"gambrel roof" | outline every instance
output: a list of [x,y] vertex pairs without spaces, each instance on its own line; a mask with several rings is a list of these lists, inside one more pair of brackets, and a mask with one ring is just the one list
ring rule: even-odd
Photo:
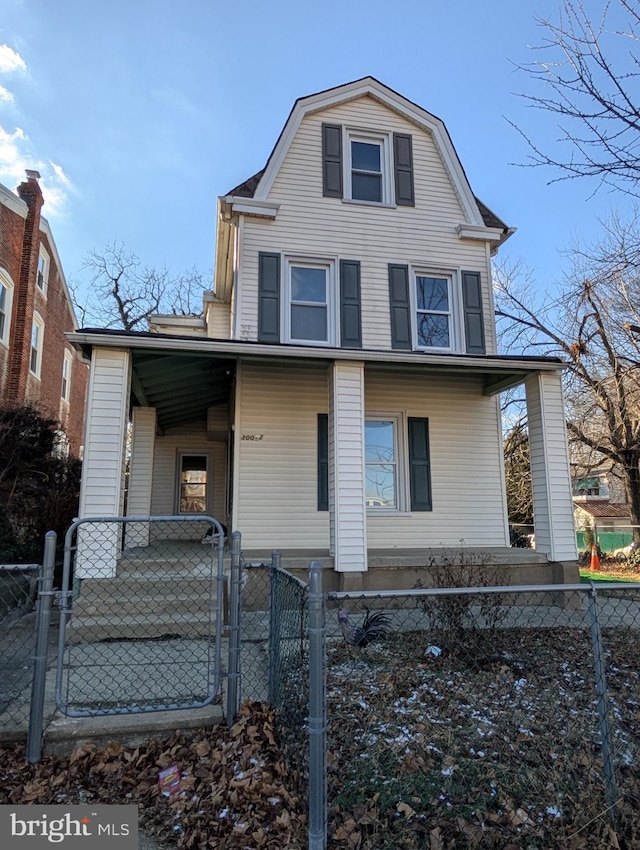
[[500,243],[514,231],[473,194],[464,171],[443,121],[372,77],[366,77],[355,81],[297,99],[264,168],[228,192],[226,198],[253,198],[265,201],[274,179],[297,129],[305,115],[366,95],[371,97],[397,112],[421,128],[431,133],[444,163],[455,186],[468,219],[469,224],[499,229],[503,234]]

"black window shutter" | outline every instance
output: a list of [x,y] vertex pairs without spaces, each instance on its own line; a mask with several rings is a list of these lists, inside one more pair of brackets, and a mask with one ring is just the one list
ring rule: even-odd
[[323,196],[342,198],[343,194],[342,136],[342,127],[338,125],[322,124]]
[[265,342],[280,342],[280,254],[259,252],[258,309],[258,340]]
[[409,417],[408,422],[410,489],[411,511],[432,511],[432,497],[428,424],[428,418],[417,418]]
[[480,272],[462,271],[462,285],[466,349],[466,353],[484,355],[486,352],[483,316],[481,282]]
[[397,205],[415,206],[413,166],[412,145],[412,139],[411,135],[393,133],[395,184],[395,199]]
[[408,266],[389,264],[388,268],[389,276],[390,310],[392,349],[412,350],[411,329],[411,316]]
[[360,261],[340,260],[340,329],[341,333],[340,344],[342,348],[362,348],[361,309]]
[[328,414],[318,414],[317,421],[317,511],[329,511],[329,480],[328,457]]

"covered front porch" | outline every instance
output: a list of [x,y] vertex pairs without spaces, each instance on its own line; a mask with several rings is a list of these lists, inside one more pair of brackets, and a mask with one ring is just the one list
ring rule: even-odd
[[[323,350],[160,335],[90,332],[73,334],[74,342],[91,354],[92,362],[80,516],[135,516],[209,514],[242,535],[246,561],[268,560],[276,548],[288,568],[305,571],[311,559],[321,560],[336,588],[410,587],[427,579],[428,566],[439,553],[462,548],[502,569],[512,583],[574,581],[576,556],[559,362],[512,357],[424,356],[401,352]],[[500,431],[499,392],[520,383],[526,388],[536,526],[536,552],[510,548]],[[366,455],[365,422],[382,422],[394,436],[393,456],[378,459],[383,482],[393,479],[392,497],[382,506],[369,493],[371,458]],[[413,445],[412,422],[418,422],[428,438],[428,457],[422,458]],[[416,457],[431,477],[416,478]],[[321,417],[327,422],[324,455],[321,450]],[[113,549],[114,574],[121,554]]]

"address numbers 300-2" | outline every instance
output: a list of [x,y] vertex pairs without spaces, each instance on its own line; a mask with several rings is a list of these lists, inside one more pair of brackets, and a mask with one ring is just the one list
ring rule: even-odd
[[241,434],[241,441],[259,441],[263,440],[264,436],[263,434]]

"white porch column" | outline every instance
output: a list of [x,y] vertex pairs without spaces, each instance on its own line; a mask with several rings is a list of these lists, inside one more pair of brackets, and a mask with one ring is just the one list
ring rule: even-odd
[[536,550],[548,555],[551,562],[575,561],[578,556],[574,523],[567,441],[560,372],[538,374],[525,381],[527,404],[535,531]]
[[[121,516],[123,511],[124,489],[125,446],[130,390],[130,353],[126,350],[97,348],[93,350],[89,381],[79,517],[104,517]],[[120,553],[121,525],[111,524],[89,524],[79,527],[76,575],[80,577],[111,577],[115,575],[116,563]]]
[[329,496],[331,548],[335,570],[342,572],[359,572],[367,570],[366,508],[365,503],[364,430],[365,419],[364,396],[364,362],[335,361],[329,371],[329,425],[328,432],[329,454]]
[[[151,514],[151,498],[153,478],[156,420],[156,409],[148,407],[133,407],[132,412],[131,437],[131,454],[130,458],[127,515],[132,516],[147,516]],[[135,523],[127,525],[125,547],[147,546],[149,542],[149,523]]]

